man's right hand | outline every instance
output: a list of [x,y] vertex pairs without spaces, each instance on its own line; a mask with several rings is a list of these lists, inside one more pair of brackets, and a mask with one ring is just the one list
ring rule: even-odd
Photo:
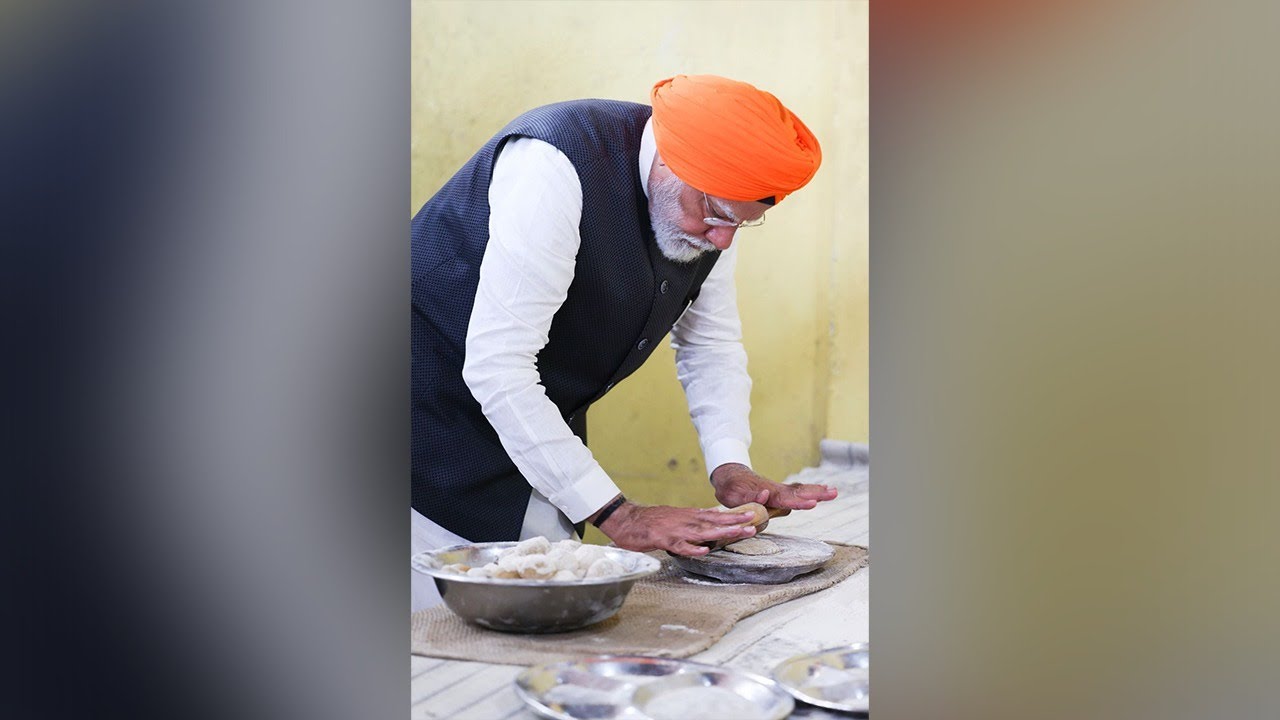
[[668,506],[644,506],[627,501],[605,520],[599,529],[620,548],[642,552],[657,549],[666,550],[678,555],[697,556],[708,554],[710,548],[700,543],[711,543],[724,539],[742,539],[756,534],[755,527],[745,524],[753,519],[753,513],[729,513],[711,509],[683,508]]

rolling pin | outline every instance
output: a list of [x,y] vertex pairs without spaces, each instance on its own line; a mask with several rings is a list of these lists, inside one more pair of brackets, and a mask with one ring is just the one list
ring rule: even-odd
[[[766,508],[758,503],[753,502],[721,511],[728,513],[735,513],[752,512],[754,516],[747,524],[755,526],[757,531],[756,536],[763,532],[772,518],[786,515],[790,513],[790,509],[784,508]],[[729,544],[744,539],[742,538],[726,538],[709,544],[713,552]]]

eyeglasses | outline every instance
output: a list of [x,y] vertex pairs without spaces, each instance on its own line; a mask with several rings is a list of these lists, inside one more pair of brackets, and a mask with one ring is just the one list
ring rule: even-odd
[[758,219],[738,222],[717,216],[712,210],[707,195],[704,191],[704,206],[706,210],[707,217],[702,218],[705,224],[716,227],[742,228],[749,227],[756,227],[764,224],[765,220],[765,215],[761,215]]

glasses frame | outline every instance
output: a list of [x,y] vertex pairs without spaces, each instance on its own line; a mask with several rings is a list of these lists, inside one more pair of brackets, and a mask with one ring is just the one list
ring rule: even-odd
[[743,228],[756,227],[764,224],[766,216],[762,214],[760,217],[754,220],[736,222],[715,216],[710,206],[709,199],[706,192],[704,190],[704,206],[707,216],[703,218],[703,222],[709,226],[739,229]]

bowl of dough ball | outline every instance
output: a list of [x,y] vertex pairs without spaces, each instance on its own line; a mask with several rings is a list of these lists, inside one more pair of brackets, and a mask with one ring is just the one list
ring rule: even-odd
[[410,561],[414,569],[433,578],[447,608],[466,620],[486,628],[513,633],[554,633],[579,629],[608,619],[619,611],[636,580],[658,572],[660,561],[642,553],[566,540],[552,542],[543,536],[516,542],[494,542],[457,545],[417,554]]

